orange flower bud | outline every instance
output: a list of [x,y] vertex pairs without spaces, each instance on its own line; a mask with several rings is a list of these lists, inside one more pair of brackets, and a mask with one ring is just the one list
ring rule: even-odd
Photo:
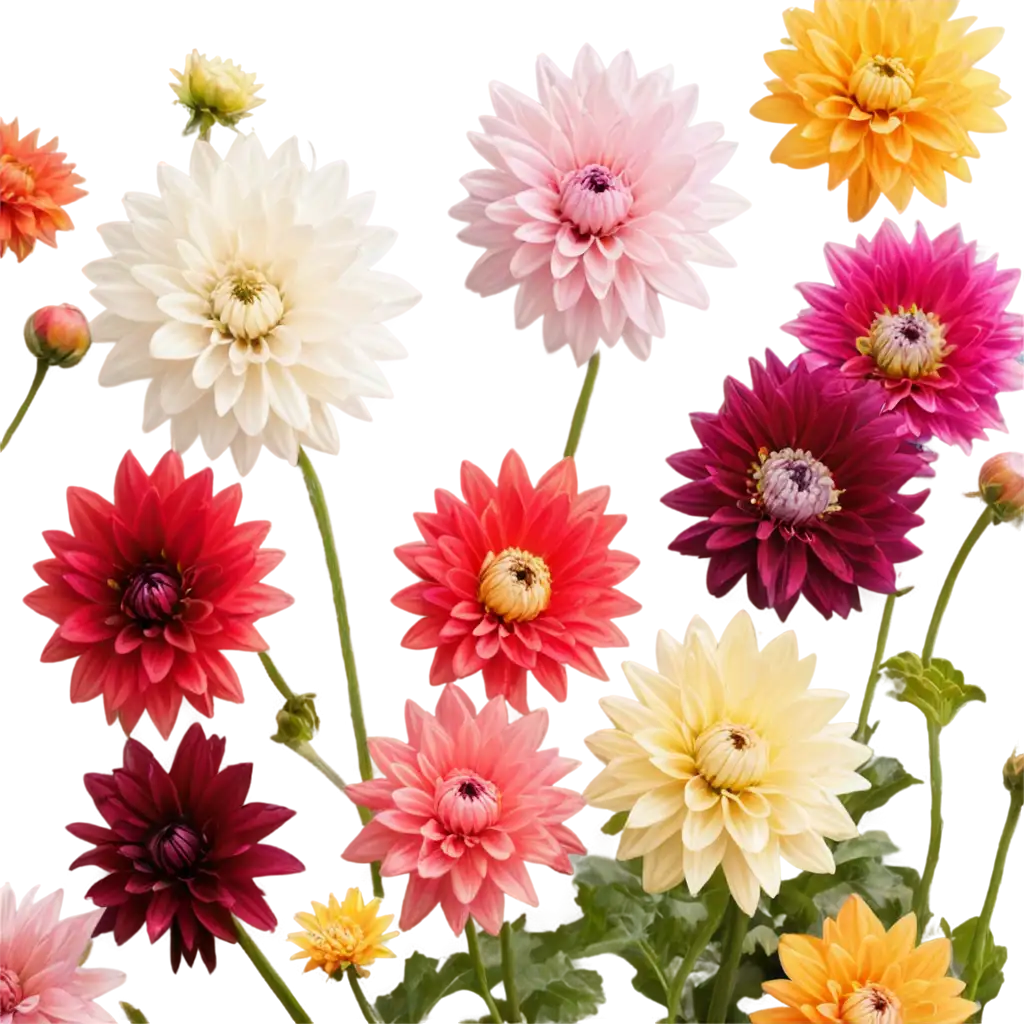
[[24,331],[26,344],[32,354],[54,366],[69,367],[76,365],[83,359],[91,345],[91,335],[87,319],[77,307],[69,304],[64,304],[57,306],[48,306],[38,310],[27,319]]
[[984,462],[979,475],[979,493],[982,498],[993,510],[996,522],[1020,520],[1024,515],[1024,454],[1011,452],[997,455]]

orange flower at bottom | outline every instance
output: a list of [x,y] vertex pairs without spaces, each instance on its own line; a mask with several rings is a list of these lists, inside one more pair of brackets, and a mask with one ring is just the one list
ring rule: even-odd
[[916,946],[916,916],[912,913],[900,919],[888,932],[860,896],[851,895],[835,919],[825,919],[822,939],[809,935],[787,934],[780,937],[779,956],[788,978],[763,983],[764,991],[786,1005],[752,1012],[751,1024],[921,1024],[962,1024],[973,1014],[977,1005],[959,996],[966,984],[947,975],[951,957],[950,941],[941,937]]

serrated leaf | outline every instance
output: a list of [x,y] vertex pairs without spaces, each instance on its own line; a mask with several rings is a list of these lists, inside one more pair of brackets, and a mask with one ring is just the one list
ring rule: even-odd
[[926,667],[920,657],[912,652],[903,652],[891,658],[882,666],[888,677],[895,683],[894,695],[897,700],[913,704],[938,726],[943,727],[948,726],[959,710],[967,703],[974,701],[986,701],[985,693],[981,688],[965,683],[964,675],[945,659],[933,658]]
[[882,807],[894,796],[913,785],[920,784],[922,780],[918,779],[907,773],[899,761],[889,757],[873,757],[868,763],[859,769],[859,773],[871,783],[871,789],[846,794],[841,800],[854,821],[858,823],[865,813]]
[[[996,945],[990,929],[986,935],[982,954],[978,985],[974,997],[983,1007],[988,1002],[996,998],[1005,979],[1003,971],[1007,958],[1007,951],[1006,947]],[[953,946],[954,970],[969,986],[973,978],[974,965],[967,962],[970,950],[979,921],[977,916],[964,922],[948,934]]]

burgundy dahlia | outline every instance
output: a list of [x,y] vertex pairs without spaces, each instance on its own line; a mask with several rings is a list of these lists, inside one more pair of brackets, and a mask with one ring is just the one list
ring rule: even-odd
[[226,741],[218,736],[206,737],[200,725],[195,723],[183,737],[168,773],[145,746],[130,738],[125,744],[123,767],[109,774],[86,774],[85,786],[109,828],[81,822],[67,826],[69,832],[95,846],[72,863],[71,868],[94,864],[108,873],[88,890],[87,897],[105,910],[94,934],[112,933],[120,946],[145,925],[152,944],[169,930],[172,969],[177,972],[182,956],[191,967],[198,952],[210,972],[216,967],[215,939],[236,942],[232,916],[262,930],[273,930],[277,922],[253,877],[303,872],[304,865],[285,851],[259,842],[295,815],[291,809],[264,803],[244,803],[251,782],[252,764],[236,764],[220,770]]
[[812,370],[802,357],[787,367],[769,350],[765,366],[751,358],[752,388],[727,377],[723,405],[718,413],[694,413],[690,419],[702,447],[672,455],[667,462],[690,481],[662,498],[669,507],[702,520],[677,536],[670,549],[709,560],[707,583],[711,595],[723,596],[745,575],[750,601],[758,608],[773,607],[784,621],[801,594],[827,618],[860,609],[859,588],[885,593],[895,590],[895,565],[921,553],[904,535],[923,521],[916,513],[929,491],[901,495],[900,488],[927,468],[917,448],[905,438],[899,418],[879,415],[877,396],[867,388],[850,389],[828,368]]

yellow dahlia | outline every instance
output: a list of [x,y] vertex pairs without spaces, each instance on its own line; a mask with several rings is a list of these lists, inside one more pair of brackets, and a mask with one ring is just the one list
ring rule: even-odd
[[825,838],[850,839],[858,830],[836,795],[870,787],[854,770],[870,757],[869,749],[849,738],[855,726],[828,724],[849,697],[838,690],[808,689],[815,665],[814,655],[799,659],[795,634],[787,631],[759,651],[751,618],[743,611],[731,621],[718,643],[705,622],[695,617],[681,644],[662,630],[657,640],[657,672],[631,662],[622,666],[637,700],[610,696],[599,703],[616,728],[595,733],[586,739],[589,749],[607,765],[583,793],[592,805],[616,812],[630,811],[617,853],[619,859],[643,858],[642,885],[647,892],[665,891],[685,880],[696,895],[721,863],[734,900],[747,915],[756,909],[761,888],[772,897],[780,890],[781,857],[803,870],[831,874],[836,868]]
[[295,921],[303,927],[304,931],[288,934],[288,940],[301,948],[292,956],[292,960],[308,958],[304,972],[320,968],[330,976],[351,966],[361,978],[369,975],[367,968],[376,959],[395,955],[384,943],[398,935],[397,931],[384,933],[394,915],[376,916],[381,900],[375,899],[365,904],[359,888],[350,888],[343,903],[339,903],[334,895],[330,894],[328,907],[313,900],[313,914],[302,912],[295,915]]
[[999,87],[999,77],[974,67],[1002,39],[1002,28],[987,28],[966,34],[975,17],[950,20],[959,0],[816,0],[813,12],[795,7],[783,12],[790,48],[765,53],[765,62],[778,77],[766,83],[771,95],[756,102],[750,112],[761,120],[795,125],[774,149],[771,161],[802,169],[829,163],[829,190],[848,180],[848,212],[851,222],[864,218],[882,192],[901,213],[906,207],[915,188],[940,207],[946,205],[945,171],[968,183],[972,177],[965,158],[980,155],[968,133],[1005,131],[1005,121],[992,109],[1010,99]]
[[763,982],[763,990],[786,1005],[752,1012],[751,1024],[837,1024],[962,1024],[975,1012],[976,1004],[958,996],[966,983],[947,976],[952,952],[948,938],[937,938],[915,947],[916,919],[913,912],[902,918],[888,932],[859,895],[850,895],[835,919],[825,919],[822,938],[794,933],[781,936],[778,953],[788,979]]

